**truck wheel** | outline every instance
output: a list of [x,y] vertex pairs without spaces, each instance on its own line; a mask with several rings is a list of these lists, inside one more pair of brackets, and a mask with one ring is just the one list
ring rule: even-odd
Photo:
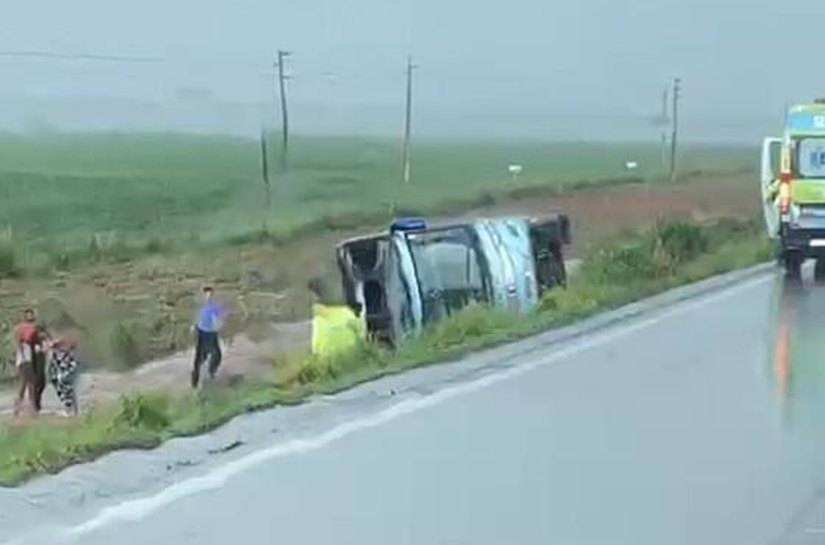
[[801,268],[803,260],[801,256],[796,252],[789,252],[784,255],[784,264],[787,277],[794,280],[801,279]]

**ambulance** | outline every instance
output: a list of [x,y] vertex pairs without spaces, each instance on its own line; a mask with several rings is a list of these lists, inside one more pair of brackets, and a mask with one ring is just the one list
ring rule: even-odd
[[776,243],[777,257],[789,276],[799,277],[802,264],[808,259],[816,259],[815,274],[816,279],[825,279],[825,99],[819,99],[810,104],[793,106],[787,113],[783,137],[770,137],[763,140],[761,175],[762,201],[766,227],[769,235]]

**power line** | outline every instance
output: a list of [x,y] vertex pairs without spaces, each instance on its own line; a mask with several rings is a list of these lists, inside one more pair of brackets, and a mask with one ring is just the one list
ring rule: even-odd
[[25,58],[36,58],[66,60],[89,60],[111,62],[127,62],[144,63],[163,62],[165,59],[157,57],[146,57],[124,56],[94,54],[55,52],[28,50],[22,50],[18,51],[10,50],[0,50],[0,57]]

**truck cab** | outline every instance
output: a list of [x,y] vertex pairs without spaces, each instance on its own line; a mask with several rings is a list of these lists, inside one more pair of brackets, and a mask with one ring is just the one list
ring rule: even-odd
[[788,111],[783,136],[767,138],[763,141],[761,182],[765,221],[769,236],[776,241],[777,257],[784,266],[789,276],[798,277],[803,262],[811,257],[816,260],[815,275],[820,279],[825,278],[825,100],[819,100],[812,104],[795,106]]
[[386,232],[345,240],[337,246],[337,258],[345,298],[350,308],[363,308],[369,336],[392,346],[397,345],[400,340],[474,303],[517,312],[527,312],[534,308],[545,291],[566,283],[563,247],[570,242],[568,217],[559,214],[538,218],[521,217],[487,218],[429,223],[422,219],[410,218],[396,220]]

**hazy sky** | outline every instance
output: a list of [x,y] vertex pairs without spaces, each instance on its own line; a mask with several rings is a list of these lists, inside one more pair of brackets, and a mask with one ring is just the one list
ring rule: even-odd
[[[6,98],[102,96],[152,100],[172,99],[179,87],[206,87],[222,100],[269,103],[272,96],[271,62],[276,48],[292,49],[290,93],[299,118],[323,129],[325,116],[334,128],[359,132],[359,111],[394,127],[403,98],[404,58],[410,52],[417,64],[415,95],[419,126],[450,123],[493,127],[503,119],[512,119],[512,131],[532,117],[587,113],[633,116],[651,115],[657,110],[663,85],[674,75],[683,77],[685,123],[724,114],[732,118],[774,119],[787,103],[825,94],[821,33],[825,12],[824,0],[577,0],[569,1],[516,0],[489,2],[475,0],[140,0],[29,0],[6,4],[0,12],[0,49],[159,57],[164,62],[120,64],[88,61],[62,61],[0,57],[0,95]],[[46,114],[27,111],[29,117]]]

